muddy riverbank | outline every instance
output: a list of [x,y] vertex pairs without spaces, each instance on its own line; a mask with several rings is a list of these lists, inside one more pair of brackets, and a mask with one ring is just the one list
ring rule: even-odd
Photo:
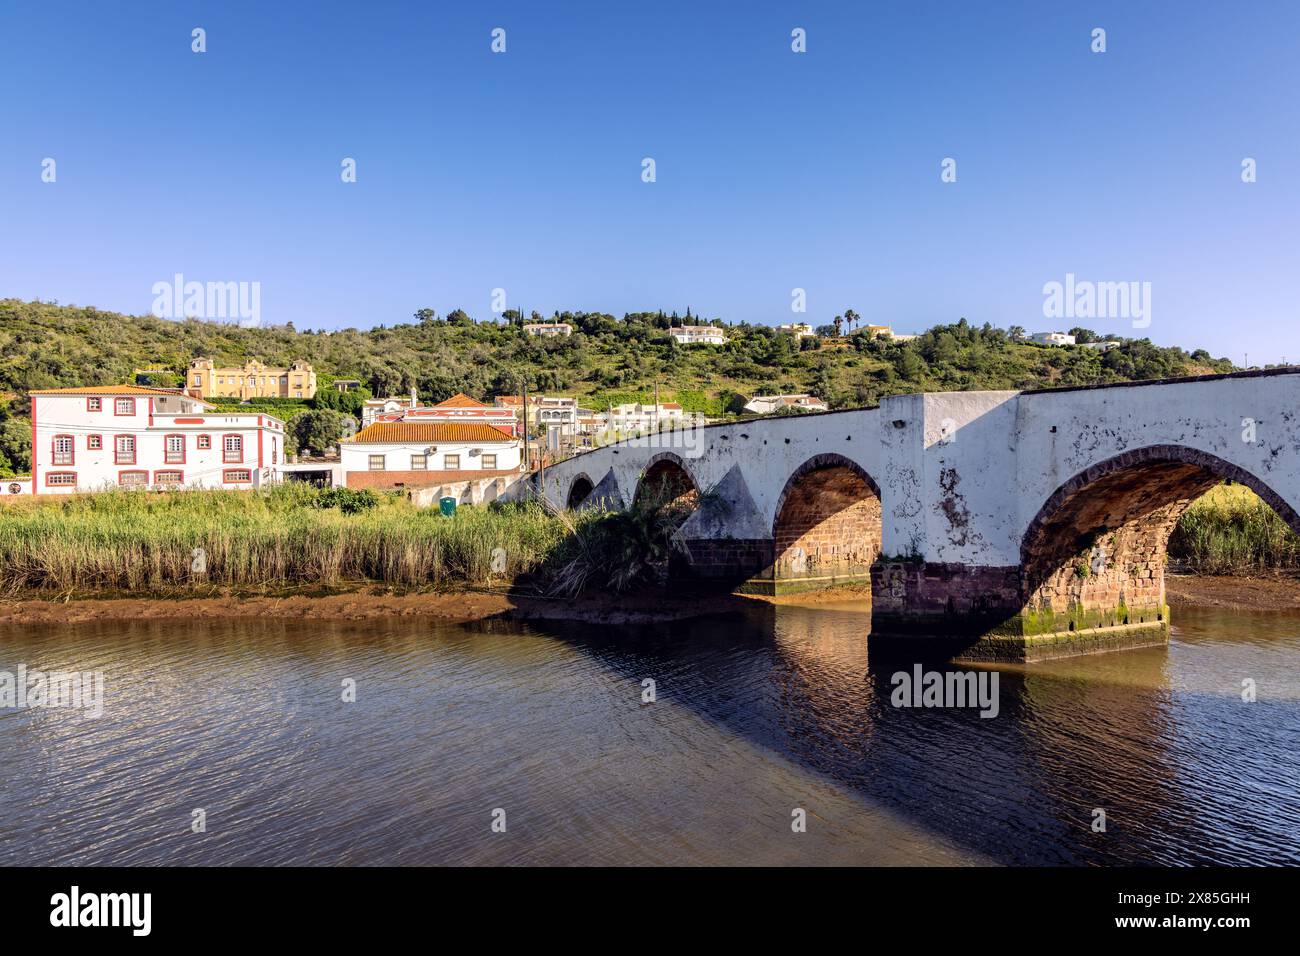
[[[615,625],[674,620],[739,608],[754,600],[801,606],[869,600],[869,589],[849,588],[792,597],[762,598],[732,595],[646,592],[619,596],[599,594],[575,600],[548,598],[502,591],[400,592],[372,587],[337,593],[258,595],[217,594],[200,597],[157,598],[113,597],[62,599],[27,597],[0,599],[0,625],[63,624],[121,620],[200,620],[258,618],[349,621],[392,618],[426,618],[456,622],[500,618],[527,620],[569,620]],[[1300,580],[1288,577],[1260,578],[1170,575],[1166,579],[1168,601],[1174,606],[1261,610],[1300,610]]]

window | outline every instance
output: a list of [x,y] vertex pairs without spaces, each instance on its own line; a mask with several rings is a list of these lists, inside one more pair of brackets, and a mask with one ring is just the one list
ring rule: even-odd
[[272,439],[271,460],[271,464],[274,465],[278,464],[278,438],[274,437]]
[[56,466],[66,466],[74,464],[74,438],[69,435],[57,435],[53,438],[52,457],[52,464]]
[[210,450],[212,446],[211,436],[206,434],[202,435],[198,435],[196,439],[197,448],[201,450]]
[[77,482],[76,473],[70,472],[46,472],[46,485],[54,487],[68,487],[75,486]]
[[224,471],[223,480],[226,483],[251,483],[251,471],[247,469],[228,469]]
[[119,473],[119,485],[124,488],[144,488],[148,486],[148,472],[144,471],[123,471]]
[[202,379],[201,376],[195,376],[193,383],[194,387],[201,387],[202,383]]
[[102,411],[102,398],[98,397],[87,397],[87,412],[98,412]]
[[185,450],[185,439],[183,435],[166,435],[165,439],[164,462],[168,464],[184,464],[186,459]]
[[427,470],[427,455],[423,454],[412,454],[410,466],[412,470]]
[[115,464],[136,464],[136,440],[134,436],[126,435],[120,435],[115,437]]
[[496,454],[484,454],[482,457],[482,466],[484,469],[495,470],[497,467],[497,458]]
[[103,446],[102,436],[97,434],[87,435],[87,446],[88,450],[102,450]]
[[183,472],[176,470],[163,470],[155,472],[155,478],[154,483],[157,485],[179,485],[183,483]]
[[448,470],[455,470],[460,468],[460,458],[459,454],[448,454],[444,456],[444,468]]
[[115,416],[134,416],[136,412],[135,398],[117,398],[115,401]]
[[239,435],[225,435],[223,442],[223,462],[236,463],[243,461],[243,438]]
[[374,471],[385,471],[385,455],[373,455],[369,455],[369,470]]

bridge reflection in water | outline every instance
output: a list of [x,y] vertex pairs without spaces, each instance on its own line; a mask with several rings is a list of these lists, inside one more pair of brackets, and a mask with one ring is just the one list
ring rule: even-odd
[[[1184,610],[1171,645],[1022,665],[999,665],[999,716],[981,719],[977,709],[908,709],[891,706],[892,675],[906,664],[870,661],[866,606],[847,604],[808,606],[758,605],[741,619],[705,619],[673,625],[671,637],[648,633],[631,642],[583,630],[567,639],[633,675],[672,674],[660,693],[873,803],[881,804],[946,840],[1003,863],[1057,864],[1300,863],[1300,758],[1294,745],[1300,730],[1300,619]],[[1272,675],[1270,700],[1246,705],[1239,694],[1242,669]],[[1093,831],[1096,809],[1106,812],[1106,832]]]
[[[984,720],[976,710],[900,709],[890,705],[893,665],[872,659],[867,616],[860,607],[752,605],[744,611],[649,628],[537,627],[499,620],[468,626],[414,621],[197,621],[183,630],[163,621],[0,633],[0,671],[29,667],[104,670],[105,714],[93,721],[60,709],[0,713],[0,750],[21,773],[0,774],[0,859],[15,863],[139,864],[538,863],[1300,863],[1300,619],[1253,614],[1216,617],[1185,610],[1169,646],[1000,668],[999,715]],[[208,809],[208,834],[197,838],[187,828],[193,807]],[[507,808],[508,834],[489,833],[489,811]],[[1241,702],[1241,679],[1259,680],[1259,702]],[[791,832],[792,809],[808,810],[808,832]],[[356,680],[357,703],[340,700],[342,679]],[[1092,832],[1093,809],[1107,811],[1107,833]],[[641,703],[646,679],[655,681],[656,702]]]

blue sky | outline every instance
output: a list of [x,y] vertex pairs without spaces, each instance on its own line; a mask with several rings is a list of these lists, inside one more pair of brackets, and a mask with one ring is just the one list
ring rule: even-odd
[[[823,323],[846,308],[908,332],[958,318],[1045,329],[1042,286],[1072,273],[1083,280],[1151,282],[1151,327],[1137,333],[1121,318],[1081,323],[1257,362],[1300,359],[1300,101],[1300,3],[1078,3],[429,3],[53,2],[0,7],[0,217],[0,296],[50,299],[136,313],[150,310],[153,284],[180,272],[193,281],[260,281],[263,320],[319,329],[397,323],[422,306],[488,318],[493,288],[524,309],[685,310],[734,321]],[[807,315],[791,315],[791,289],[807,290]],[[357,159],[358,182],[340,182],[342,158]],[[191,53],[191,29],[207,29],[207,53]],[[792,28],[806,28],[808,53],[790,51]],[[1257,160],[1258,182],[1241,183],[1242,158]],[[490,52],[492,28],[506,29],[507,53]],[[1090,52],[1092,28],[1106,28],[1107,52]],[[957,182],[940,182],[940,162],[956,159]],[[41,182],[43,158],[57,160],[57,183]],[[641,182],[642,158],[655,158],[657,182]]]

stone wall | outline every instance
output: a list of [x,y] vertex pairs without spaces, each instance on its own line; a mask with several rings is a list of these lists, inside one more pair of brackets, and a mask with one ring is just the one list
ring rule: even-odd
[[870,569],[881,549],[881,507],[879,495],[864,476],[846,464],[814,463],[791,479],[781,503],[774,527],[775,562],[774,577],[779,584],[801,583],[822,586],[870,580]]

